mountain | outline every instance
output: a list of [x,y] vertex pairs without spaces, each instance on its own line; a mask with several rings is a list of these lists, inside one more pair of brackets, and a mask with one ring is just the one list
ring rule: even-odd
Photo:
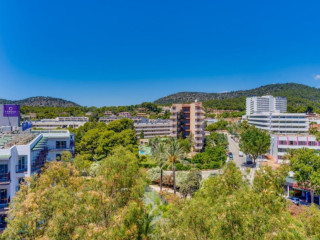
[[204,106],[207,107],[222,109],[239,110],[245,110],[245,98],[248,96],[255,95],[259,96],[263,95],[284,96],[288,98],[288,111],[297,112],[302,112],[309,106],[320,110],[320,89],[301,84],[293,83],[286,83],[284,84],[272,84],[263,86],[249,90],[244,90],[221,93],[188,92],[180,92],[166,96],[155,101],[156,104],[166,104],[179,103],[192,102],[196,100],[204,102]]
[[32,97],[20,100],[12,100],[0,99],[0,104],[17,104],[27,106],[44,106],[49,107],[47,106],[54,107],[74,107],[81,106],[73,102],[58,98],[50,97],[36,96],[38,97]]

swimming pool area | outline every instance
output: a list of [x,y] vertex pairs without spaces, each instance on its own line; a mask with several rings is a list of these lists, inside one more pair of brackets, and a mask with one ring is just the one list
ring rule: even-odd
[[139,155],[151,155],[151,148],[150,147],[142,146],[144,147],[140,147],[139,151]]

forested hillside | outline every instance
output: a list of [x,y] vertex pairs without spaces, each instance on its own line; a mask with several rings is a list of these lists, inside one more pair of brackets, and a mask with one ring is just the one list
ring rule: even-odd
[[183,92],[170,95],[156,100],[155,103],[160,104],[165,104],[189,102],[195,101],[196,99],[204,102],[204,106],[208,108],[213,108],[231,110],[239,110],[243,111],[245,108],[245,98],[251,95],[255,95],[259,96],[262,95],[285,96],[288,100],[288,112],[302,112],[306,111],[307,107],[313,107],[315,111],[320,112],[320,89],[301,84],[293,83],[287,83],[285,84],[272,84],[249,90],[245,90],[222,93],[212,93],[190,92]]
[[55,107],[76,107],[81,106],[71,101],[66,100],[58,98],[48,97],[39,96],[35,97],[32,97],[20,100],[12,100],[0,99],[0,104],[6,104],[4,103],[13,104],[17,104],[25,106],[36,106]]

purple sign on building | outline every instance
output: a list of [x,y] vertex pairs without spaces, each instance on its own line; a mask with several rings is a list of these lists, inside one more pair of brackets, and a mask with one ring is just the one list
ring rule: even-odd
[[3,116],[6,117],[19,117],[20,110],[20,106],[18,105],[4,105],[3,108]]

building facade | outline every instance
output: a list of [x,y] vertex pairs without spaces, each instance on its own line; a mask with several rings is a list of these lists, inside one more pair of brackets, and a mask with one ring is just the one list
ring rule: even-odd
[[306,116],[306,114],[288,113],[267,112],[265,113],[257,113],[247,116],[248,123],[255,126],[255,127],[260,129],[265,130],[271,133],[286,134],[304,134],[308,133],[309,129],[309,122]]
[[197,102],[189,104],[173,104],[171,108],[171,114],[170,118],[171,122],[171,132],[170,136],[177,138],[181,136],[185,138],[192,134],[194,138],[195,144],[195,150],[200,151],[203,147],[205,134],[204,131],[204,112],[203,107],[201,102]]
[[135,123],[134,125],[136,133],[138,138],[140,137],[141,132],[143,132],[144,136],[144,138],[149,139],[157,136],[160,137],[169,136],[171,132],[171,121],[169,120],[155,119],[154,120],[150,120],[146,122]]
[[315,136],[307,135],[271,135],[271,141],[270,154],[274,157],[277,162],[281,163],[285,159],[285,155],[287,155],[288,151],[293,150],[304,148],[312,149],[318,151],[320,151],[320,145]]
[[252,114],[258,113],[269,112],[276,112],[285,113],[287,110],[287,99],[284,97],[275,97],[268,95],[266,96],[255,96],[246,98],[246,115],[248,116]]
[[[169,120],[155,119],[150,120],[146,118],[142,117],[128,117],[128,119],[130,119],[134,121],[134,126],[136,133],[137,137],[140,138],[140,133],[143,132],[144,134],[144,138],[150,139],[151,138],[158,136],[160,137],[169,136],[171,132],[171,121]],[[122,119],[124,117],[102,117],[98,120],[101,122],[105,122],[107,124],[113,121]]]
[[61,153],[64,151],[69,151],[74,153],[74,135],[69,133],[67,130],[59,131],[26,131],[16,134],[1,134],[0,137],[0,228],[4,228],[6,224],[4,220],[8,209],[8,205],[19,189],[19,184],[23,181],[24,177],[28,177],[35,173],[38,173],[47,161],[52,161],[61,159]]
[[75,128],[77,128],[84,125],[85,123],[89,121],[88,117],[58,117],[54,119],[44,119],[37,121],[33,121],[32,123],[35,128],[51,129],[62,128],[69,128],[69,127],[77,129]]

